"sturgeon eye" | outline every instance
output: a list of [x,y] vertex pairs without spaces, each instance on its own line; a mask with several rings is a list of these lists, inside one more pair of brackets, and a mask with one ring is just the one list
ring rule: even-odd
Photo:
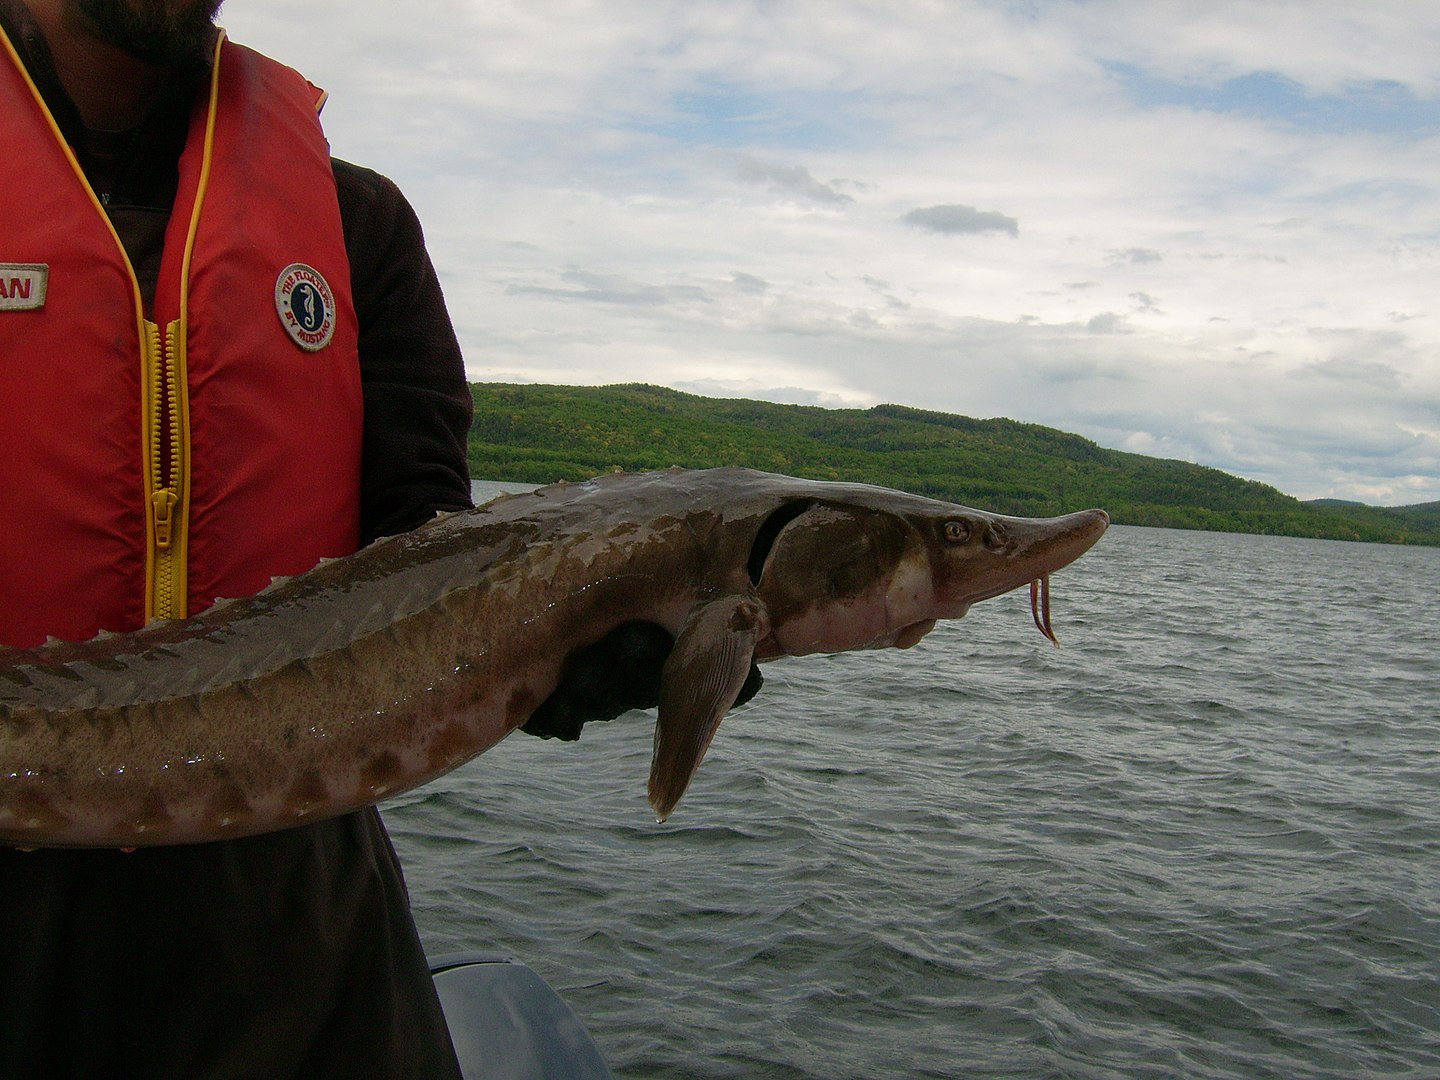
[[958,544],[963,543],[969,539],[971,532],[969,524],[960,520],[953,520],[945,523],[944,528],[944,535],[946,540],[951,543]]

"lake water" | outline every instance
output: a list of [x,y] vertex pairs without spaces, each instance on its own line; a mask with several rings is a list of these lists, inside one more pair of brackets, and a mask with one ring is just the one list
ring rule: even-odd
[[515,736],[466,767],[388,806],[386,816],[407,868],[416,915],[431,953],[475,948],[524,959],[579,1011],[619,1077],[1430,1078],[1440,1070],[1440,550],[1115,527],[1088,556],[1053,578],[1057,650],[1033,630],[1025,590],[977,606],[964,621],[942,625],[915,649],[769,663],[761,695],[726,719],[689,793],[667,825],[655,825],[644,798],[654,716],[633,712],[569,745]]

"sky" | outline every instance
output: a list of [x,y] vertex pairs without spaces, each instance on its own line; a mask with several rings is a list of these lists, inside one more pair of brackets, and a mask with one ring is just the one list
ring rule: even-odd
[[644,381],[697,393],[856,409],[886,402],[1057,426],[1113,448],[1209,465],[1298,495],[1397,505],[1440,500],[1440,4],[1430,0],[1135,0],[1028,2],[816,0],[229,0],[218,19],[233,37],[297,68],[331,93],[323,117],[334,153],[393,177],[419,212],[473,380],[595,384]]

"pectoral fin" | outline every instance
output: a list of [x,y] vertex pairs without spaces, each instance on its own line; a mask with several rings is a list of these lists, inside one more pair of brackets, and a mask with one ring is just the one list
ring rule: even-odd
[[729,596],[693,608],[677,639],[662,671],[659,708],[649,785],[649,800],[660,821],[665,820],[679,801],[701,761],[725,713],[732,707],[750,675],[761,619],[761,606],[752,596]]

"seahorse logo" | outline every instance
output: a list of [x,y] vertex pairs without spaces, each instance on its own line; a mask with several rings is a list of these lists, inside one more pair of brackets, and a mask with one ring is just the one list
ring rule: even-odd
[[292,263],[281,271],[277,278],[275,290],[276,309],[282,325],[295,343],[307,351],[317,351],[330,344],[335,328],[335,303],[332,291],[324,277],[311,266],[301,263]]

